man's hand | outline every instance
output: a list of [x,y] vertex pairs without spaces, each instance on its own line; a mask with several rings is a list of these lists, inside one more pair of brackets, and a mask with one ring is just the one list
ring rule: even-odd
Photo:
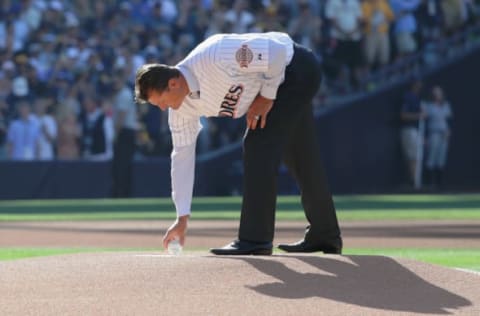
[[273,105],[274,100],[268,99],[258,94],[257,97],[253,101],[249,108],[246,116],[247,122],[247,128],[255,130],[259,121],[260,121],[260,128],[264,128],[266,124],[267,115],[271,109]]
[[170,227],[167,231],[163,238],[163,246],[166,250],[168,247],[169,242],[175,239],[178,239],[181,245],[183,246],[185,242],[185,237],[187,229],[187,224],[189,217],[189,215],[184,215],[186,216],[181,216],[177,218],[177,219]]

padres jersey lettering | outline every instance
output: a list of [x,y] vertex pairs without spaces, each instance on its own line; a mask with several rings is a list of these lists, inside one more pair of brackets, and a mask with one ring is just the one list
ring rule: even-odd
[[185,78],[192,96],[186,97],[184,101],[178,110],[169,109],[169,124],[171,132],[173,145],[172,160],[172,195],[179,217],[190,213],[191,194],[193,187],[195,144],[198,134],[201,130],[200,117],[204,116],[208,117],[215,116],[234,118],[242,117],[258,94],[270,99],[275,99],[279,85],[283,82],[285,69],[293,57],[293,41],[288,35],[283,33],[272,32],[259,34],[221,34],[210,37],[196,47],[177,67]]
[[222,102],[221,109],[218,116],[223,117],[229,117],[234,118],[236,115],[236,106],[244,89],[242,84],[238,84],[240,85],[234,85],[229,89],[229,93],[225,94],[224,101]]

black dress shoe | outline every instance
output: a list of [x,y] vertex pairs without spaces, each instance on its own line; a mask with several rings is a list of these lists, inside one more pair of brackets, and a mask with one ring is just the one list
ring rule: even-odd
[[326,254],[342,254],[342,244],[341,240],[336,242],[328,243],[315,244],[304,241],[306,240],[301,240],[292,244],[278,244],[278,248],[287,252],[292,252],[307,253],[316,252],[320,251]]
[[231,243],[221,248],[214,248],[210,249],[210,252],[216,255],[272,255],[272,242],[262,243],[257,243],[245,241],[236,240]]

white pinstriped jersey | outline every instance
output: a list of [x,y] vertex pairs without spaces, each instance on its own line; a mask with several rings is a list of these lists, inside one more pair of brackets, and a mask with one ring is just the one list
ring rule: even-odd
[[270,99],[275,99],[279,85],[283,82],[285,69],[293,57],[293,41],[287,34],[275,32],[256,34],[220,34],[212,36],[197,46],[177,67],[186,79],[191,95],[187,96],[178,110],[169,109],[169,123],[173,144],[171,177],[172,175],[172,196],[179,216],[190,214],[190,207],[193,189],[193,185],[195,154],[195,142],[201,129],[200,116],[220,116],[238,118],[244,115],[255,98],[259,94]]

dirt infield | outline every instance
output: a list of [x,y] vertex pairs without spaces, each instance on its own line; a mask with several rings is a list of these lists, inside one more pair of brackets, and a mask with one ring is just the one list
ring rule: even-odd
[[[0,247],[121,247],[156,248],[161,246],[161,237],[171,222],[163,221],[77,221],[73,222],[6,222],[0,223]],[[400,247],[420,248],[425,247],[450,248],[480,248],[480,221],[399,221],[345,222],[341,223],[345,247],[365,247],[369,248]],[[238,221],[208,221],[192,220],[189,225],[187,248],[194,249],[216,247],[229,242],[236,236]],[[279,221],[276,226],[275,242],[291,242],[302,238],[305,222]]]
[[[480,275],[409,260],[375,256],[277,255],[269,257],[214,257],[207,254],[207,248],[225,244],[235,237],[238,223],[230,221],[191,221],[186,250],[181,257],[167,256],[163,251],[99,253],[87,253],[0,262],[0,315],[335,315],[480,315]],[[0,247],[119,247],[160,248],[163,233],[170,223],[165,221],[85,221],[81,222],[0,222]],[[378,222],[343,222],[342,230],[346,247],[407,247],[480,248],[480,221],[409,221]],[[275,243],[300,239],[304,228],[304,222],[278,222]]]
[[480,276],[469,273],[413,261],[375,256],[351,256],[277,255],[269,257],[215,257],[197,253],[175,257],[153,252],[125,253],[111,253],[79,254],[0,262],[0,306],[2,315],[277,315],[444,315],[449,314],[480,315]]

